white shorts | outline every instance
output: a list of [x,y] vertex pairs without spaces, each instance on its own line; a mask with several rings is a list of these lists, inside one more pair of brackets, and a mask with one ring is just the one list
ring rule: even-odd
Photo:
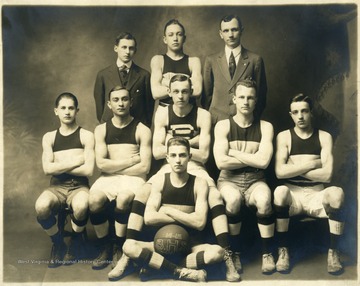
[[140,190],[145,182],[143,178],[135,176],[106,174],[102,174],[94,183],[91,188],[89,192],[103,192],[107,197],[111,201],[115,200],[118,194],[124,192],[131,192],[135,194],[136,191]]
[[291,184],[285,184],[290,190],[292,201],[289,212],[290,216],[305,214],[312,217],[319,218],[328,218],[325,210],[323,204],[323,200],[325,192],[324,186],[323,184],[319,184],[312,186],[299,186]]
[[[216,187],[214,180],[210,177],[206,170],[204,166],[200,165],[197,164],[193,162],[189,162],[187,172],[192,175],[198,177],[205,179],[207,182],[209,187]],[[169,164],[166,164],[162,166],[160,170],[147,181],[147,183],[151,184],[155,183],[154,182],[157,178],[157,176],[163,175],[171,172],[171,168]]]

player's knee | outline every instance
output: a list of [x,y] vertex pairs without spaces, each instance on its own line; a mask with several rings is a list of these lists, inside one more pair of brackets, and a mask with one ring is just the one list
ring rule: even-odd
[[255,205],[259,212],[260,213],[264,215],[270,215],[272,212],[271,200],[271,196],[267,196],[266,195],[262,196],[258,196],[260,197],[256,198],[256,201]]
[[279,206],[284,206],[288,200],[289,194],[290,196],[290,191],[288,187],[284,186],[279,186],[275,189],[274,194],[274,203]]
[[327,195],[328,203],[329,203],[331,207],[336,209],[341,208],[344,202],[344,193],[342,188],[338,187],[332,187],[327,190]]
[[240,197],[238,200],[234,199],[232,199],[226,202],[226,213],[229,215],[237,215],[240,211],[241,206],[241,202]]
[[120,211],[126,211],[130,210],[130,206],[134,198],[134,195],[118,195],[116,199],[116,209]]
[[210,187],[209,191],[208,200],[210,208],[212,208],[214,206],[219,205],[224,203],[220,193],[215,187]]
[[51,215],[52,209],[51,203],[49,200],[45,200],[45,199],[40,198],[36,201],[35,205],[35,209],[38,217],[42,219],[46,219],[47,218]]
[[208,252],[208,257],[209,261],[207,261],[207,264],[217,263],[223,261],[224,255],[224,249],[221,247],[217,245],[213,245],[210,249],[205,252]]
[[102,210],[106,201],[106,198],[103,197],[100,192],[91,192],[89,196],[89,200],[88,203],[90,212],[96,213]]

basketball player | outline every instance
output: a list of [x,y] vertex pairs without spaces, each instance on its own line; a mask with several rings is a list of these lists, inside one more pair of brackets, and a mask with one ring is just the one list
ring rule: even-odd
[[323,183],[329,183],[333,172],[332,138],[330,134],[322,130],[317,129],[312,126],[312,101],[309,97],[299,93],[290,100],[290,115],[295,124],[294,128],[279,133],[277,137],[277,146],[275,168],[276,174],[279,179],[283,179],[284,184],[276,188],[274,194],[274,202],[276,214],[276,227],[279,238],[278,260],[276,264],[277,271],[286,273],[290,269],[287,239],[287,235],[290,216],[302,214],[317,218],[328,218],[330,233],[330,248],[328,252],[328,273],[333,274],[340,274],[343,269],[340,261],[338,249],[338,240],[343,233],[344,225],[342,211],[344,200],[344,193],[341,188],[332,186],[325,188]]
[[109,224],[107,212],[110,202],[115,201],[115,231],[116,239],[115,248],[120,250],[125,239],[127,223],[131,204],[136,193],[144,183],[146,175],[150,169],[151,149],[151,130],[138,120],[130,115],[130,109],[132,102],[129,92],[124,87],[117,86],[112,89],[109,94],[108,106],[114,115],[112,119],[96,127],[95,132],[95,147],[96,163],[102,174],[91,187],[89,199],[90,219],[94,227],[101,249],[99,256],[93,262],[92,269],[101,269],[107,266],[111,258],[112,248],[109,237]]
[[191,241],[191,250],[184,263],[186,267],[180,267],[166,259],[160,254],[154,251],[154,242],[146,242],[127,238],[123,248],[124,253],[134,260],[138,265],[168,272],[178,279],[199,282],[206,282],[207,274],[205,270],[196,270],[201,268],[205,265],[223,261],[224,251],[219,245],[201,244],[201,231],[205,228],[208,210],[208,186],[206,180],[189,174],[187,171],[187,166],[191,158],[190,147],[189,141],[181,137],[175,137],[168,140],[167,145],[167,154],[166,159],[171,168],[171,172],[169,173],[155,175],[158,179],[153,181],[151,193],[146,206],[144,218],[146,225],[157,226],[161,226],[174,223],[182,225],[188,230]]
[[[36,202],[35,207],[38,221],[45,231],[50,237],[53,243],[49,267],[58,267],[63,263],[68,265],[80,257],[83,241],[83,234],[88,217],[88,201],[89,185],[87,176],[91,176],[93,171],[95,162],[94,155],[94,134],[78,126],[76,122],[76,116],[79,110],[77,97],[70,93],[66,92],[59,95],[55,102],[55,107],[54,111],[60,122],[60,128],[45,134],[42,141],[43,150],[42,159],[43,169],[46,175],[52,175],[50,182],[50,186],[40,195]],[[66,246],[63,239],[62,231],[58,227],[56,215],[66,208],[71,208],[71,224],[73,232],[69,246],[64,257]]]
[[228,119],[219,121],[215,127],[215,137],[214,152],[216,164],[221,171],[218,181],[218,188],[225,202],[226,211],[228,216],[230,235],[233,236],[231,242],[231,247],[236,251],[240,251],[239,244],[239,238],[242,220],[243,219],[241,211],[244,205],[257,210],[256,214],[259,229],[263,244],[262,257],[262,272],[265,274],[271,274],[275,269],[274,259],[270,250],[270,244],[274,234],[274,223],[272,214],[271,197],[271,192],[265,181],[264,172],[268,165],[271,159],[273,151],[272,141],[273,137],[273,128],[270,123],[262,120],[255,119],[254,114],[254,110],[257,102],[256,89],[256,83],[251,80],[247,79],[238,81],[236,86],[233,101],[236,107],[236,114]]
[[202,90],[202,80],[200,59],[197,57],[190,57],[183,52],[183,47],[186,40],[185,29],[183,25],[176,19],[171,19],[165,24],[163,40],[167,47],[167,52],[163,55],[155,55],[151,61],[151,78],[150,76],[152,94],[154,99],[159,101],[160,106],[168,106],[172,101],[168,94],[169,82],[173,75],[178,74],[184,74],[191,77],[193,92],[192,96],[196,98],[201,96]]

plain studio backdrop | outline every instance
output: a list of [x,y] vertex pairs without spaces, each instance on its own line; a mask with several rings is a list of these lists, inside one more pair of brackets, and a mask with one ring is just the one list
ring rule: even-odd
[[[334,169],[333,184],[345,189],[347,222],[344,238],[341,244],[342,251],[356,259],[357,247],[357,123],[357,6],[352,4],[337,5],[269,6],[175,6],[121,7],[5,6],[2,10],[3,64],[4,200],[4,257],[11,257],[5,264],[16,265],[17,257],[8,246],[16,242],[16,237],[26,236],[30,231],[36,234],[36,239],[48,239],[37,223],[34,208],[35,200],[49,183],[49,178],[43,174],[41,163],[41,138],[45,132],[58,128],[59,122],[53,111],[55,98],[64,91],[72,92],[78,97],[80,110],[78,117],[78,124],[92,132],[97,124],[93,94],[95,78],[98,71],[115,62],[117,56],[113,50],[115,36],[122,31],[128,31],[136,37],[139,47],[133,61],[149,71],[152,55],[166,53],[166,48],[162,40],[164,24],[171,18],[176,18],[185,26],[187,38],[184,48],[186,54],[199,57],[203,66],[205,56],[219,51],[225,47],[219,36],[219,19],[226,14],[239,14],[245,28],[242,38],[243,46],[261,55],[264,60],[268,85],[267,104],[263,117],[274,125],[275,133],[293,126],[288,110],[289,98],[300,92],[310,95],[315,101],[315,121],[322,123],[317,125],[333,134],[336,139],[334,146]],[[99,175],[97,171],[90,181],[95,180]]]

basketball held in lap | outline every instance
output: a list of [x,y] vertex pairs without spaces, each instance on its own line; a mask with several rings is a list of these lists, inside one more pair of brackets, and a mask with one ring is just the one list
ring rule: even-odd
[[187,231],[183,227],[173,224],[167,225],[161,228],[156,234],[154,238],[154,243],[155,251],[163,255],[170,255],[183,253],[187,253],[189,248],[189,235]]

